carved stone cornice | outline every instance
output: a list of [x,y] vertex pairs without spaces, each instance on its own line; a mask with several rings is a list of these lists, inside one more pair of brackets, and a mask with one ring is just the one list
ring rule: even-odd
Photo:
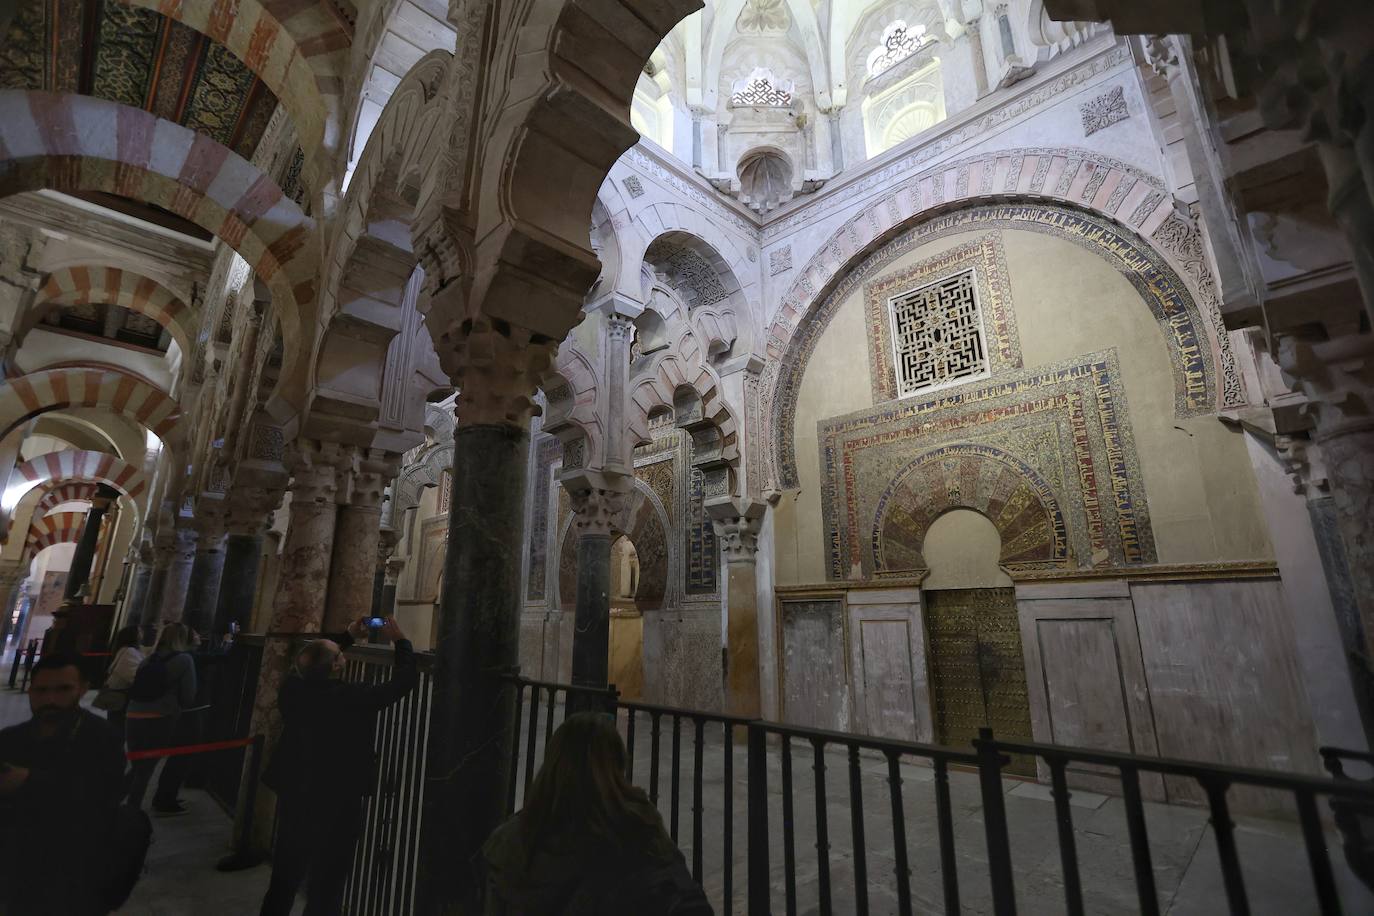
[[482,318],[464,322],[462,326],[440,340],[449,347],[439,353],[442,364],[459,390],[456,405],[457,426],[502,425],[524,429],[542,410],[533,398],[551,366],[557,347],[556,343],[524,329]]

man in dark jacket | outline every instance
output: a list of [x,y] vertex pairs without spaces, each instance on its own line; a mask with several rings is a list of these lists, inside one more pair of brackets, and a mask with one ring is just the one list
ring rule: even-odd
[[340,681],[345,649],[368,632],[365,620],[356,621],[338,643],[324,638],[307,643],[297,655],[295,668],[282,685],[278,700],[284,723],[280,743],[262,779],[278,795],[272,878],[261,909],[262,916],[287,916],[302,883],[308,880],[306,916],[341,913],[343,893],[361,824],[362,799],[373,792],[379,772],[373,743],[376,714],[405,696],[419,682],[412,645],[392,619],[378,631],[395,646],[393,675],[387,683],[368,685]]
[[105,902],[111,877],[115,820],[123,789],[125,762],[122,739],[99,717],[78,706],[88,686],[75,656],[46,655],[34,666],[29,692],[32,719],[0,732],[0,867],[0,913],[27,916],[91,916],[110,911]]

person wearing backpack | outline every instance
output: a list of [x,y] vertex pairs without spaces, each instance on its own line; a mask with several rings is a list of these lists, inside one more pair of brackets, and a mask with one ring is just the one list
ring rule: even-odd
[[[165,748],[175,745],[182,729],[185,711],[193,706],[197,693],[197,676],[193,656],[187,651],[189,644],[188,628],[180,623],[168,623],[162,628],[152,654],[140,665],[129,690],[126,725],[126,740],[129,751]],[[185,807],[177,798],[189,759],[186,755],[135,760],[131,765],[127,800],[135,808],[141,807],[149,783],[160,759],[166,760],[151,804],[154,816],[170,816],[185,813]]]
[[129,692],[139,667],[145,658],[139,644],[139,627],[131,625],[123,628],[117,633],[112,647],[113,653],[111,663],[103,684],[91,706],[105,712],[107,722],[122,736],[125,730],[125,718]]

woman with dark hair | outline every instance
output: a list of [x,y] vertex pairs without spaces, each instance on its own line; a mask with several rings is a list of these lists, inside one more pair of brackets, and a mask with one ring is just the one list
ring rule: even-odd
[[111,646],[111,662],[102,686],[92,705],[106,712],[106,721],[123,737],[125,729],[128,689],[132,686],[138,668],[145,659],[140,647],[140,628],[133,624],[118,631]]
[[547,747],[544,762],[526,797],[524,808],[494,832],[484,849],[488,873],[486,909],[488,916],[594,916],[632,913],[641,916],[709,916],[713,912],[700,887],[690,877],[683,856],[665,830],[660,816],[643,791],[625,779],[626,751],[611,716],[597,713],[571,715],[556,731]]

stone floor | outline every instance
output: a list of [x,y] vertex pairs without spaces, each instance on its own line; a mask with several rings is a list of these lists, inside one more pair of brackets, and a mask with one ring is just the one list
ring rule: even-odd
[[[212,868],[229,840],[229,819],[212,799],[200,792],[187,791],[190,815],[154,821],[155,837],[144,879],[121,913],[142,916],[236,916],[255,912],[269,876],[266,866],[226,876]],[[1164,911],[1179,916],[1207,916],[1227,911],[1213,837],[1204,810],[1149,803],[1147,817],[1155,874]],[[1108,795],[1074,792],[1073,811],[1087,912],[1095,914],[1137,913],[1130,853],[1121,801]],[[1299,831],[1287,821],[1240,818],[1237,837],[1253,912],[1292,915],[1316,912]],[[1033,915],[1063,913],[1059,860],[1049,791],[1033,782],[1004,781],[1020,913]],[[943,911],[938,843],[934,830],[933,771],[921,766],[903,766],[902,783],[914,909],[918,913]],[[893,848],[886,768],[882,761],[863,759],[861,771],[870,913],[896,913]],[[968,913],[991,913],[980,794],[976,774],[953,772],[950,783],[962,910]],[[854,865],[847,760],[827,754],[825,778],[830,845],[833,913],[854,913]],[[719,913],[724,913],[724,749],[719,735],[708,735],[703,747],[702,847],[704,883]],[[810,751],[793,753],[797,913],[820,914],[812,758]],[[745,913],[745,752],[733,746],[733,913]],[[773,912],[785,913],[780,757],[774,750],[769,771]],[[693,837],[693,734],[686,730],[681,737],[678,840],[691,863]],[[1374,898],[1350,876],[1333,845],[1333,856],[1347,914],[1374,913]],[[660,747],[660,810],[671,821],[671,739],[665,728]],[[650,749],[647,720],[636,731],[635,782],[648,786]],[[0,727],[20,720],[28,714],[23,696],[0,689]]]

